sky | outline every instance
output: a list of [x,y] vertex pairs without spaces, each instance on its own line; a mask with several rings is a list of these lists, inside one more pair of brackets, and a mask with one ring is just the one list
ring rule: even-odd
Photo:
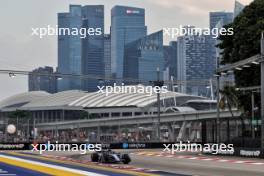
[[[148,0],[25,0],[21,1],[15,0],[0,1],[0,69],[7,69],[24,70],[29,71],[35,68],[46,65],[56,67],[57,65],[57,36],[51,36],[41,39],[36,36],[31,36],[32,28],[47,27],[47,25],[54,26],[57,24],[57,13],[62,12],[68,12],[70,4],[91,5],[96,5],[100,4],[105,6],[105,32],[109,34],[110,22],[110,11],[113,6],[118,5],[124,5],[145,8],[146,18],[146,25],[148,28],[148,34],[169,27],[177,27],[181,25],[192,25],[203,28],[209,26],[209,12],[214,11],[229,11],[233,12],[234,6],[234,0]],[[11,78],[7,75],[0,74],[0,101],[5,98],[18,93],[26,92],[28,88],[27,76],[18,76]],[[254,0],[240,0],[241,3],[246,5]],[[165,44],[169,42],[165,40]]]

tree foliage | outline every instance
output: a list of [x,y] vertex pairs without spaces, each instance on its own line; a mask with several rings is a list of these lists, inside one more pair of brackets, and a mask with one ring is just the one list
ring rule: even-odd
[[[257,54],[260,54],[261,46],[260,47],[261,32],[264,31],[264,0],[255,0],[242,11],[240,15],[235,18],[233,23],[226,25],[225,28],[233,28],[234,32],[234,35],[223,35],[219,37],[220,42],[218,46],[222,51],[221,56],[222,54],[222,61],[221,59],[222,64],[234,63],[235,62],[246,59]],[[235,71],[235,75],[236,87],[260,86],[260,66],[251,66],[250,68],[246,68],[241,71]],[[248,96],[244,95],[239,97],[240,101],[244,102],[244,108],[248,110]],[[244,100],[247,99],[247,101]]]

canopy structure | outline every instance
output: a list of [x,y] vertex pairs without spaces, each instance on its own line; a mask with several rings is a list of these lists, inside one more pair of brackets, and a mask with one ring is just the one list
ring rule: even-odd
[[[88,92],[76,90],[72,90],[68,91],[65,91],[53,94],[48,93],[40,91],[29,92],[15,95],[0,102],[0,111],[10,111],[15,109],[28,110],[39,110],[62,109],[78,109],[101,108],[136,107],[138,108],[151,107],[156,105],[157,101],[157,96],[155,93],[151,94],[147,93],[110,93],[107,95],[101,92]],[[163,104],[175,104],[179,105],[184,103],[189,100],[200,100],[205,98],[203,97],[195,96],[174,92],[169,91],[166,93],[161,93],[161,100]]]

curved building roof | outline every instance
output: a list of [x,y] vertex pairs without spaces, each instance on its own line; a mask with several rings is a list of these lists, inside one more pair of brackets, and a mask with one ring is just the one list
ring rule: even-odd
[[77,99],[86,95],[87,93],[82,91],[76,90],[68,90],[70,91],[65,91],[53,94],[51,94],[41,99],[34,101],[30,102],[22,107],[25,109],[36,108],[54,107],[64,107],[69,105],[69,103]]
[[[0,103],[0,109],[6,108],[7,105],[11,107],[16,104],[25,103],[20,106],[18,106],[20,109],[35,110],[39,109],[44,110],[46,109],[75,108],[79,109],[88,108],[119,107],[148,107],[154,105],[157,101],[157,96],[154,92],[151,96],[149,93],[109,93],[107,96],[105,93],[97,92],[87,92],[76,90],[72,90],[70,91],[65,91],[53,94],[49,94],[44,92],[30,92],[13,96],[1,102]],[[193,96],[185,94],[173,92],[169,92],[165,93],[161,93],[161,99],[164,103],[165,100],[172,100],[177,102],[177,104],[182,104],[189,100],[200,99],[204,99],[203,97]]]
[[34,101],[37,100],[42,99],[40,98],[46,97],[51,94],[44,91],[32,91],[30,92],[22,93],[15,95],[12,96],[7,98],[2,101],[0,101],[0,109],[7,108],[18,108],[24,105]]

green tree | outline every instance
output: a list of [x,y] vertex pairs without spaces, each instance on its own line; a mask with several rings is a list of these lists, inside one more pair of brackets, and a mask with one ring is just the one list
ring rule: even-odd
[[[221,109],[228,109],[231,114],[231,115],[233,118],[231,119],[234,119],[233,108],[235,108],[241,110],[245,107],[243,107],[243,102],[239,101],[239,97],[240,99],[242,95],[243,97],[243,93],[239,91],[237,91],[235,87],[229,86],[225,86],[220,92],[221,97],[220,100],[220,104],[219,104]],[[247,116],[245,116],[245,113],[240,116],[239,117],[241,123],[242,133],[241,140],[243,146],[244,144],[244,138],[246,134],[245,127],[245,121]],[[230,139],[230,125],[228,120],[227,123],[227,129],[228,133],[227,135],[228,139],[227,139],[229,143]]]
[[[226,86],[221,90],[220,91],[220,101],[219,105],[221,109],[228,109],[231,114],[232,118],[234,118],[233,109],[234,108],[238,108],[238,102],[237,93],[235,88],[230,86]],[[230,124],[228,119],[227,122],[227,142],[230,142]],[[244,124],[243,121],[243,119],[241,119],[242,124]],[[244,125],[241,126],[244,128]]]
[[[250,57],[260,53],[260,42],[261,32],[264,31],[264,0],[254,0],[250,5],[246,6],[240,15],[235,18],[233,23],[225,26],[225,28],[233,28],[234,32],[234,35],[223,35],[219,37],[220,43],[218,46],[222,51],[222,64],[226,64],[236,62],[240,60],[243,60]],[[246,71],[235,71],[235,77],[236,85],[239,87],[257,86],[260,85],[260,66],[251,66],[250,68],[246,68]],[[250,110],[250,106],[248,106],[249,98],[247,95],[239,96],[239,98],[242,105],[245,110]]]
[[238,108],[239,103],[238,100],[237,94],[235,88],[230,86],[226,86],[221,90],[220,91],[221,98],[220,101],[220,108],[223,109],[228,109],[230,112],[232,116],[233,117],[234,117],[233,113],[232,108]]
[[18,118],[23,119],[30,118],[31,116],[30,112],[29,111],[17,110],[13,112],[12,111],[9,115],[9,118],[12,119]]

